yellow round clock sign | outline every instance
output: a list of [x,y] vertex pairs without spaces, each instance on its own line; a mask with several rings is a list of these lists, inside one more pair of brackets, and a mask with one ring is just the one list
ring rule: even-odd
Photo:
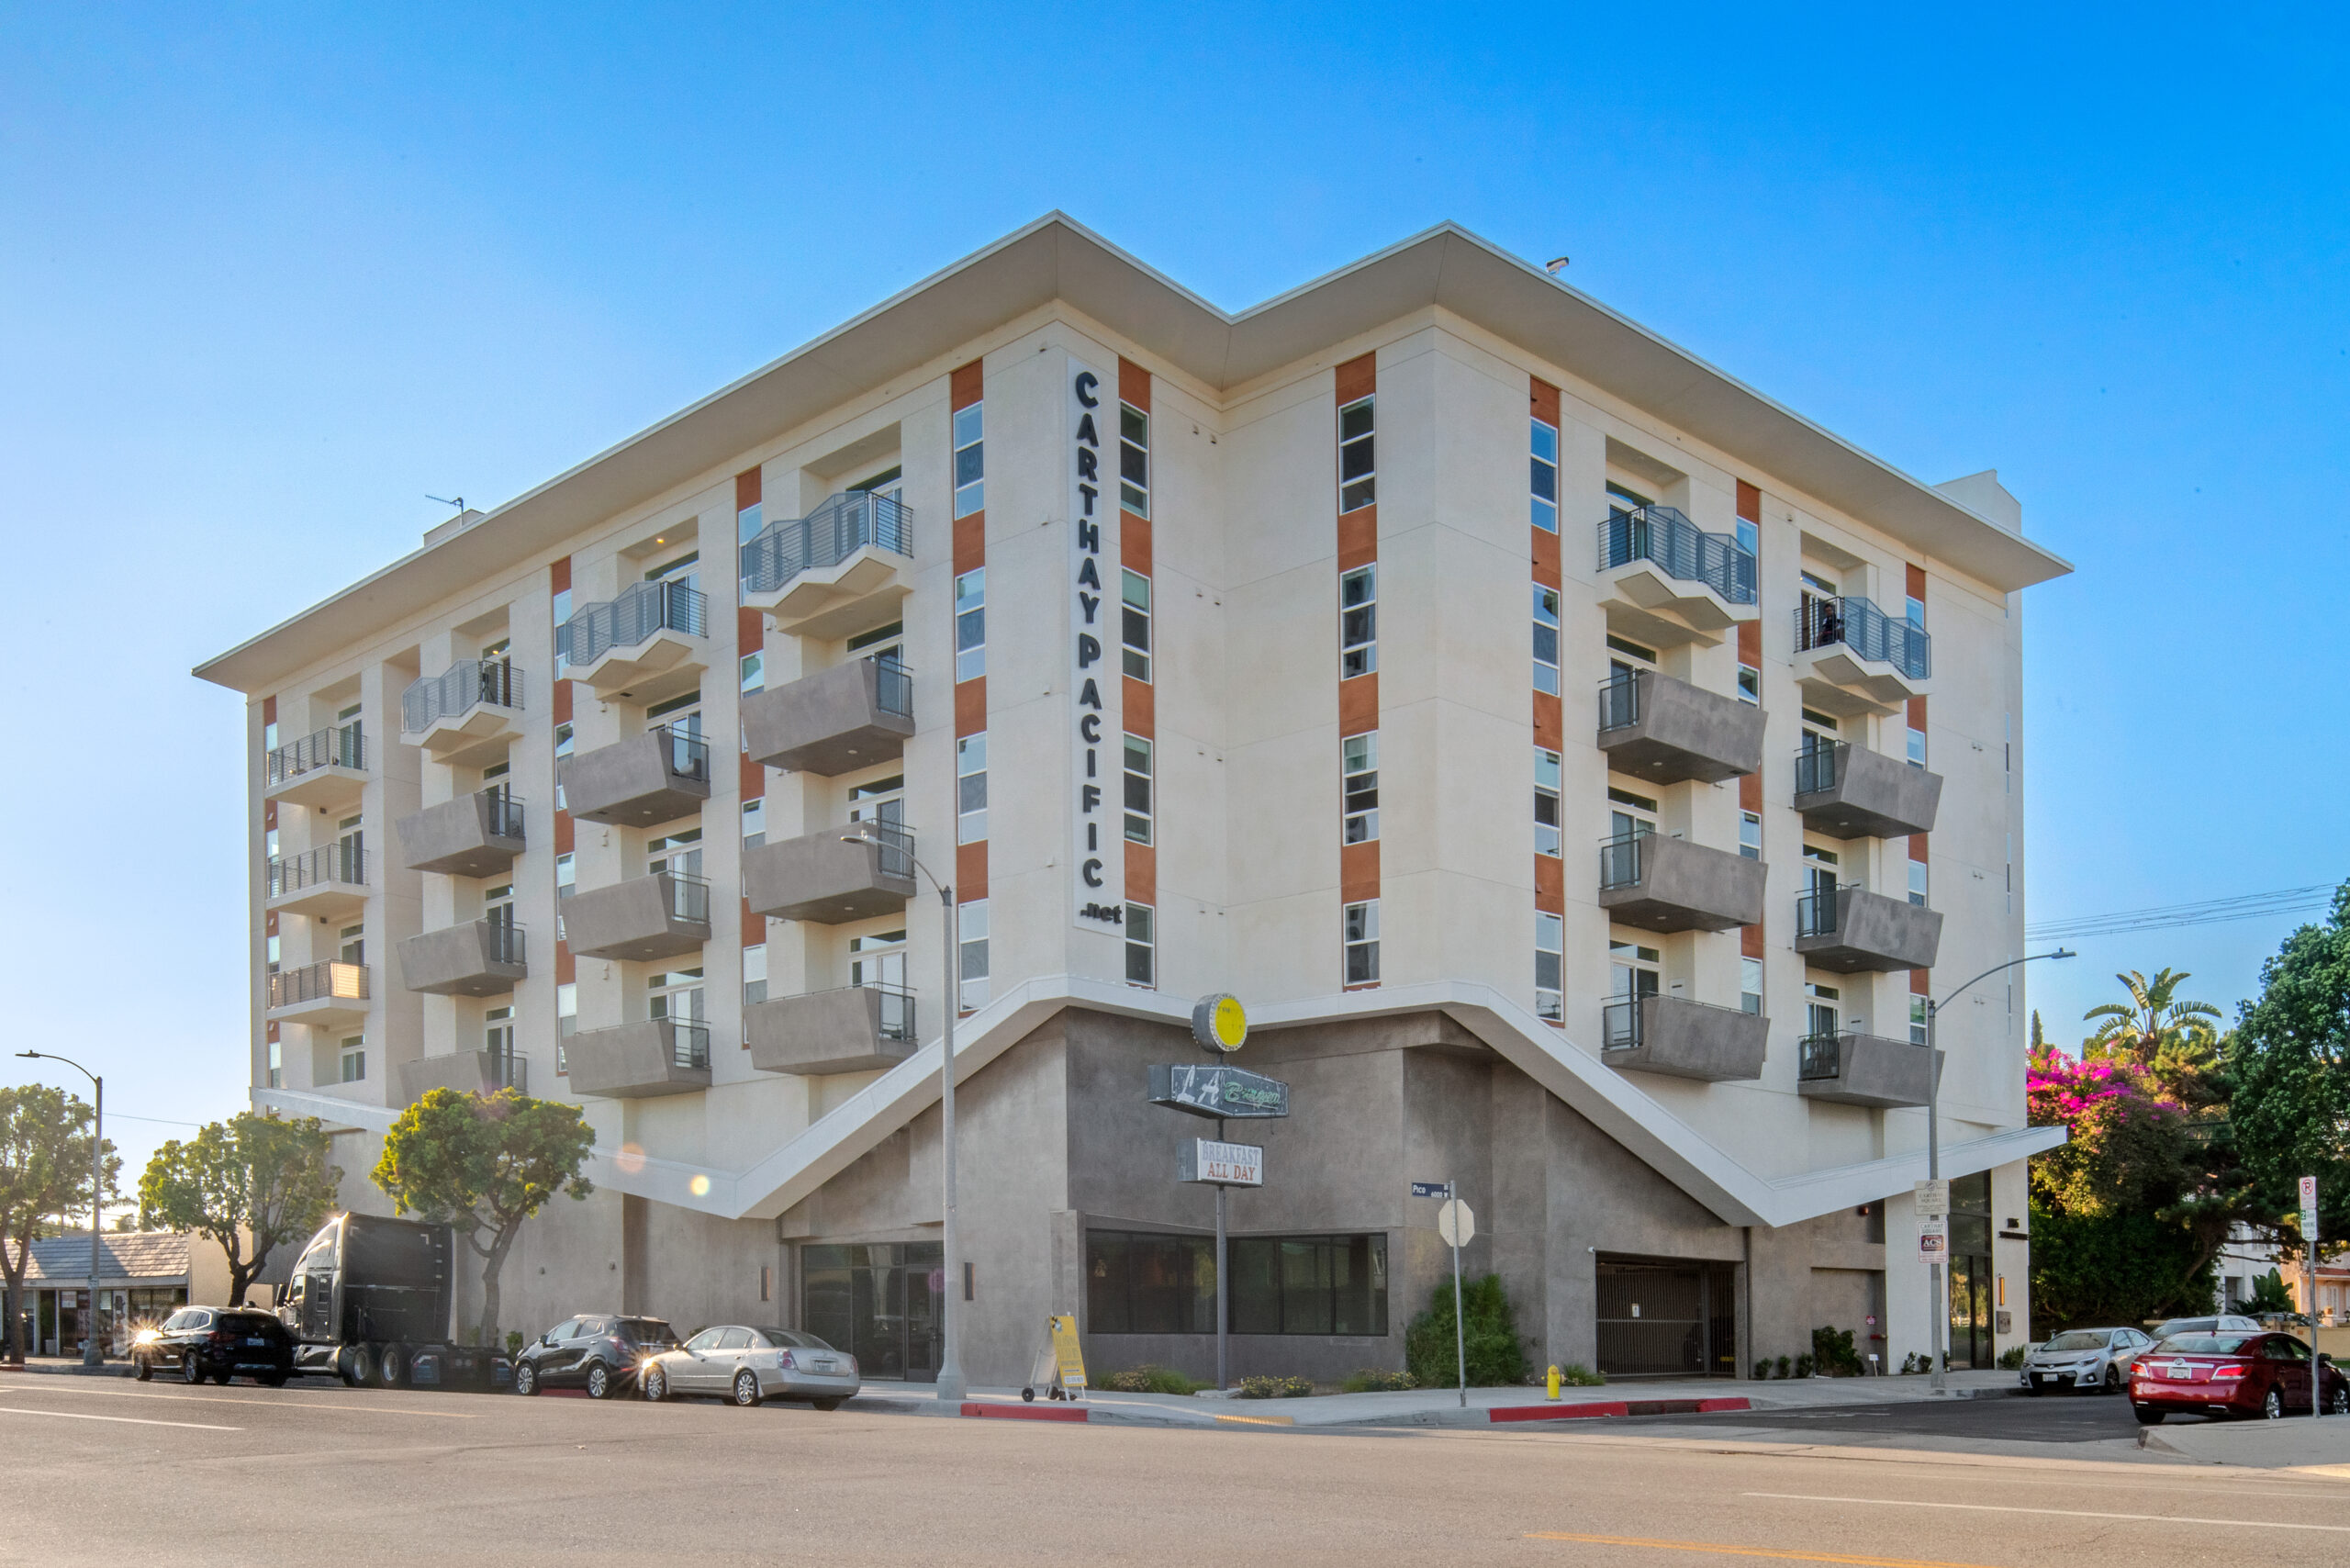
[[1239,1049],[1247,1038],[1248,1022],[1245,1008],[1238,999],[1225,992],[1203,997],[1194,1006],[1192,1016],[1192,1032],[1195,1039],[1203,1047],[1221,1054],[1229,1054]]

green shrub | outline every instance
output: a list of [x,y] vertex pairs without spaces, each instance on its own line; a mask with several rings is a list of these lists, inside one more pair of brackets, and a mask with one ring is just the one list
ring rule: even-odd
[[1606,1382],[1605,1375],[1578,1363],[1566,1363],[1560,1367],[1562,1384],[1567,1386],[1586,1387],[1605,1386]]
[[1530,1372],[1515,1323],[1515,1314],[1497,1274],[1460,1282],[1462,1318],[1455,1319],[1453,1282],[1447,1278],[1435,1288],[1430,1307],[1414,1317],[1406,1329],[1405,1367],[1421,1387],[1456,1386],[1461,1370],[1456,1344],[1456,1320],[1465,1325],[1466,1382],[1478,1386],[1521,1385]]
[[1237,1394],[1241,1398],[1262,1399],[1308,1396],[1314,1394],[1315,1387],[1311,1380],[1302,1377],[1279,1377],[1268,1375],[1244,1376],[1239,1382]]
[[1790,1357],[1783,1354],[1776,1358],[1774,1363],[1774,1376],[1779,1379],[1787,1379],[1792,1375]]
[[1812,1337],[1812,1354],[1816,1369],[1824,1375],[1860,1375],[1862,1363],[1856,1349],[1854,1332],[1823,1326],[1813,1330]]
[[1752,1376],[1755,1381],[1766,1381],[1770,1378],[1771,1363],[1767,1358],[1756,1360],[1753,1365]]
[[1098,1386],[1112,1392],[1192,1394],[1209,1385],[1163,1365],[1147,1363],[1132,1369],[1106,1373],[1100,1379]]
[[1417,1381],[1411,1372],[1364,1367],[1349,1374],[1340,1384],[1344,1392],[1352,1393],[1404,1391],[1419,1387]]
[[519,1357],[525,1344],[525,1336],[519,1330],[509,1330],[506,1337],[506,1351],[509,1360]]
[[1793,1375],[1797,1378],[1810,1378],[1814,1373],[1816,1363],[1814,1356],[1809,1352],[1802,1352],[1796,1357]]
[[2003,1370],[2020,1370],[2022,1366],[2029,1348],[2022,1344],[2017,1344],[2001,1352],[1998,1358],[1997,1366]]

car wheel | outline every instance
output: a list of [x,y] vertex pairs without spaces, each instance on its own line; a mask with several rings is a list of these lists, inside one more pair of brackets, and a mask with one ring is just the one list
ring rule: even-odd
[[760,1405],[762,1397],[757,1376],[753,1371],[745,1370],[738,1372],[733,1383],[733,1400],[738,1406],[750,1407]]
[[2271,1387],[2264,1396],[2260,1412],[2263,1418],[2275,1420],[2283,1418],[2284,1409],[2280,1395],[2276,1388]]
[[137,1381],[143,1382],[151,1381],[152,1375],[152,1364],[145,1356],[134,1357],[134,1376]]
[[2350,1415],[2350,1385],[2337,1385],[2333,1391],[2326,1406],[2329,1414],[2338,1416]]
[[597,1361],[590,1363],[585,1381],[586,1391],[591,1399],[601,1400],[609,1398],[613,1391],[611,1371],[606,1363]]
[[2109,1394],[2119,1394],[2124,1386],[2122,1375],[2118,1367],[2109,1365],[2103,1379],[2103,1392]]
[[812,1400],[813,1407],[819,1411],[829,1412],[837,1410],[843,1402],[840,1397]]
[[2161,1425],[2165,1417],[2165,1412],[2160,1409],[2141,1406],[2133,1406],[2133,1410],[2138,1423],[2144,1426]]
[[536,1395],[540,1391],[540,1380],[535,1364],[524,1361],[514,1368],[513,1384],[514,1392],[524,1396]]
[[377,1381],[384,1388],[395,1388],[400,1386],[408,1372],[408,1362],[405,1348],[396,1344],[383,1348],[377,1358]]
[[199,1360],[194,1350],[183,1353],[180,1369],[183,1381],[191,1385],[202,1383],[205,1375]]
[[666,1372],[660,1366],[655,1365],[644,1369],[640,1377],[640,1388],[644,1399],[650,1402],[662,1402],[667,1398],[669,1392]]

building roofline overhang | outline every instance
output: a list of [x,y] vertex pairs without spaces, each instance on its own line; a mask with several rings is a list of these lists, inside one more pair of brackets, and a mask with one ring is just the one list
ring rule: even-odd
[[1059,298],[1214,390],[1237,387],[1416,310],[1438,306],[1682,430],[1762,474],[1868,521],[1908,547],[2006,593],[2070,572],[2069,563],[1863,451],[1572,286],[1453,223],[1444,223],[1237,314],[1225,312],[1060,212],[1053,212],[923,280],[849,320],[196,668],[197,678],[255,695],[443,599],[552,550],[581,529],[653,499],[845,401],[918,371],[948,352]]

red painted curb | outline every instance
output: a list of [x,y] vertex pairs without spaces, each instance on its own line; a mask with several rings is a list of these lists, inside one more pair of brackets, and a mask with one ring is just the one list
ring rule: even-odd
[[967,1417],[988,1417],[1069,1422],[1087,1422],[1091,1413],[1084,1409],[1027,1405],[1011,1405],[968,1402],[960,1406],[960,1416]]
[[1648,1400],[1497,1407],[1488,1409],[1489,1421],[1496,1423],[1522,1421],[1744,1411],[1752,1408],[1745,1397],[1720,1397],[1697,1400]]
[[1697,1401],[1697,1410],[1701,1413],[1747,1411],[1751,1409],[1751,1401],[1744,1397],[1719,1397]]

